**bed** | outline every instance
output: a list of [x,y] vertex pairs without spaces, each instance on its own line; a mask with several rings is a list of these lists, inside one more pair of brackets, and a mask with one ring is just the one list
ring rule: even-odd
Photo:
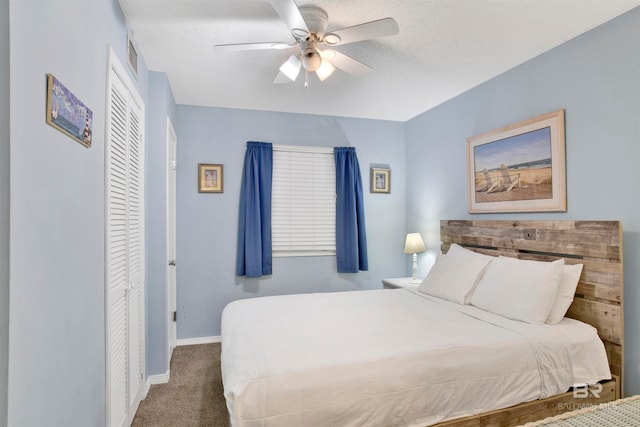
[[[500,263],[540,261],[583,265],[573,302],[566,317],[554,324],[532,324],[431,294],[400,289],[266,297],[233,302],[224,309],[222,321],[222,376],[231,422],[233,426],[331,426],[514,425],[551,416],[569,409],[571,402],[606,402],[620,397],[622,366],[622,262],[620,225],[616,222],[586,221],[441,221],[442,252],[450,254],[452,245],[501,259]],[[596,384],[582,394],[569,391],[573,385]],[[475,292],[478,296],[485,287],[481,282]],[[530,300],[542,293],[537,287]]]

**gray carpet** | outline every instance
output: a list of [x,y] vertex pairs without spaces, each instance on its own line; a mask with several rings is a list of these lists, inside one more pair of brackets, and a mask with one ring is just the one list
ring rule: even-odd
[[181,346],[175,349],[172,357],[169,383],[165,384],[152,385],[145,400],[141,402],[132,425],[138,427],[194,427],[198,426],[225,427],[229,425],[228,415],[223,393],[220,369],[220,355],[221,347],[220,343],[203,345]]

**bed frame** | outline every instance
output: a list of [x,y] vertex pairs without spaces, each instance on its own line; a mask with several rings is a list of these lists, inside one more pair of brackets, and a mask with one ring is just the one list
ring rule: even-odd
[[[580,263],[584,265],[574,300],[566,316],[594,325],[605,345],[613,379],[602,383],[602,390],[589,390],[587,398],[574,396],[572,391],[546,399],[529,402],[503,409],[440,423],[436,426],[514,426],[556,415],[565,412],[618,399],[622,396],[623,360],[623,288],[622,231],[619,221],[487,220],[442,220],[441,225],[442,252],[446,252],[453,242],[472,250],[494,256],[501,255],[524,259],[550,261],[563,258],[567,264]],[[580,390],[577,396],[587,394],[587,390]]]

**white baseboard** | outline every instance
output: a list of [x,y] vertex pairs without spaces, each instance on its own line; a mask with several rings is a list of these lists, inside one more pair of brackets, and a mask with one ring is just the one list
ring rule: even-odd
[[145,383],[145,387],[143,399],[146,398],[147,395],[151,386],[151,385],[168,383],[170,379],[170,372],[168,371],[163,374],[152,375],[148,376]]
[[210,336],[208,337],[202,337],[182,339],[177,339],[177,346],[194,345],[214,343],[221,343],[221,336]]
[[161,384],[168,383],[170,379],[170,373],[168,370],[166,373],[162,374],[152,375],[148,377],[147,376],[147,381],[146,381],[148,385]]

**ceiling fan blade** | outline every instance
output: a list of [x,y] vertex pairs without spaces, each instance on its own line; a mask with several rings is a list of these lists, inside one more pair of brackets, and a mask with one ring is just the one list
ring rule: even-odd
[[371,67],[347,55],[335,50],[328,49],[323,51],[323,58],[327,59],[337,68],[357,77],[365,75],[373,69]]
[[257,43],[248,43],[226,44],[220,44],[214,45],[214,48],[219,51],[236,51],[253,50],[274,49],[278,50],[287,49],[296,46],[295,43],[291,45],[283,42],[261,42]]
[[273,7],[281,18],[286,24],[290,30],[299,29],[309,32],[306,24],[294,0],[270,0]]
[[361,24],[329,32],[340,37],[340,41],[333,45],[338,45],[356,42],[369,39],[384,37],[397,34],[399,33],[399,28],[397,22],[391,17],[382,19]]

